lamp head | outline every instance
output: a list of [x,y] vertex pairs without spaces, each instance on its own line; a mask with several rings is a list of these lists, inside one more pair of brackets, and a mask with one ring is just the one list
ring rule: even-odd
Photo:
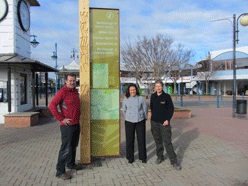
[[248,14],[243,15],[240,19],[240,24],[243,26],[248,26]]
[[53,52],[53,55],[50,57],[53,59],[57,59],[57,57],[58,57],[56,52]]
[[30,41],[31,44],[34,48],[38,46],[40,44],[38,43],[40,42],[36,41],[36,37],[38,36],[34,35],[31,35],[29,36],[34,38],[32,39],[34,40]]

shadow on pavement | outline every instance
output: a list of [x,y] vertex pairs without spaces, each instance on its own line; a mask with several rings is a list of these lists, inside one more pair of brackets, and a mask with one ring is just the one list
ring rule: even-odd
[[[184,155],[191,142],[192,141],[199,136],[199,132],[198,128],[195,128],[191,130],[187,131],[187,128],[190,124],[190,122],[185,119],[175,119],[177,120],[172,120],[172,141],[176,155],[177,153],[179,163],[183,162]],[[146,138],[147,156],[147,160],[154,159],[152,158],[156,159],[156,148],[155,144],[150,128],[150,120],[148,120],[146,124]],[[125,133],[122,133],[121,153],[121,157],[125,157],[126,155],[126,144]],[[134,152],[135,156],[134,157],[136,161],[139,159],[138,156],[137,142],[137,138],[135,134],[135,147]],[[165,160],[167,157],[166,150],[164,151],[165,155]],[[125,132],[125,128],[121,130]],[[123,124],[122,127],[124,127]]]
[[[198,128],[194,128],[194,129],[188,131],[184,131],[182,130],[182,126],[177,126],[179,127],[174,127],[173,135],[174,140],[176,137],[176,139],[173,144],[174,145],[174,149],[178,157],[179,164],[180,163],[182,163],[184,158],[184,155],[188,148],[190,144],[194,139],[198,138],[200,132],[199,132]],[[187,124],[183,124],[183,125],[187,125],[190,123],[185,123]]]

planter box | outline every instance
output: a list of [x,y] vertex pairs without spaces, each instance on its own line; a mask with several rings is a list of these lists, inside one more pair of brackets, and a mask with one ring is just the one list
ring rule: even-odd
[[172,119],[186,119],[191,118],[192,114],[191,116],[191,110],[185,109],[175,109]]
[[[172,119],[186,119],[191,118],[192,114],[191,116],[191,110],[187,109],[175,108],[174,113]],[[151,113],[149,109],[148,114],[148,119],[151,119]]]
[[39,112],[15,112],[17,113],[12,113],[4,115],[5,119],[5,127],[8,128],[17,128],[28,127],[33,126],[37,124],[39,119]]

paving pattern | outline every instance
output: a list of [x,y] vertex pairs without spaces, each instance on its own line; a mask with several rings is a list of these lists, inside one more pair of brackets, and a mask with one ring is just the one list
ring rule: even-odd
[[240,118],[232,118],[232,110],[229,108],[192,108],[193,117],[190,119],[175,119],[172,121],[173,133],[173,144],[179,160],[182,166],[182,171],[176,171],[170,164],[168,159],[158,165],[154,163],[156,159],[155,150],[155,145],[150,130],[150,121],[147,121],[147,143],[148,161],[146,165],[137,160],[137,150],[135,150],[135,155],[136,161],[132,164],[128,164],[125,158],[125,145],[124,126],[122,120],[121,133],[122,154],[120,157],[95,159],[91,165],[84,166],[84,170],[68,172],[74,176],[71,180],[64,181],[55,177],[55,169],[60,143],[60,135],[58,122],[52,118],[46,118],[42,119],[39,125],[27,128],[5,128],[0,124],[0,185],[3,186],[61,186],[66,185],[70,186],[79,185],[87,186],[102,185],[143,185],[200,186],[206,185],[215,186],[244,186],[248,185],[248,120],[246,117]]

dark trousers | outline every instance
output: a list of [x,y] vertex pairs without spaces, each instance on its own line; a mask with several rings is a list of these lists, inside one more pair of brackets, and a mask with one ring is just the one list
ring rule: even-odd
[[156,153],[158,158],[160,159],[164,159],[164,146],[171,162],[171,164],[177,163],[177,157],[174,151],[174,149],[172,143],[172,135],[171,128],[170,124],[166,126],[163,126],[163,124],[151,120],[151,130],[156,146]]
[[141,160],[145,160],[147,159],[146,144],[146,121],[144,120],[136,123],[134,123],[126,121],[125,122],[126,143],[126,158],[131,161],[135,160],[134,159],[134,150],[135,134],[135,130],[136,132],[138,145],[139,159]]
[[75,164],[76,150],[76,149],[78,145],[80,132],[80,128],[79,124],[75,124],[77,125],[65,126],[60,126],[61,134],[61,140],[62,142],[59,153],[58,158],[57,166],[56,167],[57,171],[56,176],[58,176],[64,173],[65,173],[65,166],[69,167],[74,165]]

